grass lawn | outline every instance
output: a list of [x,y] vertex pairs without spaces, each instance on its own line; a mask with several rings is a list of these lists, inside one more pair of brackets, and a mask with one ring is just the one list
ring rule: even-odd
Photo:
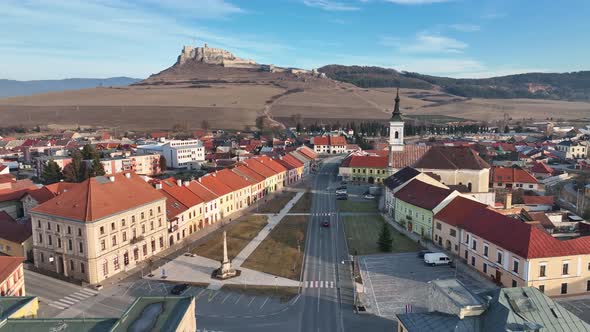
[[[362,255],[380,253],[377,242],[384,220],[379,214],[374,216],[363,216],[361,217],[347,216],[343,218],[349,251],[353,255]],[[422,249],[417,243],[400,233],[392,227],[388,225],[390,229],[393,239],[393,253],[418,251]]]
[[297,202],[289,212],[292,213],[310,213],[312,203],[313,195],[311,192],[307,191],[303,195]]
[[[243,267],[291,279],[298,280],[300,276],[302,263],[307,225],[309,219],[308,216],[285,216],[283,220],[276,226],[273,229],[269,235],[246,260],[242,265]],[[301,247],[298,252],[298,241]]]
[[[236,222],[225,228],[227,232],[228,254],[229,259],[232,260],[260,231],[267,223],[267,217],[258,215],[248,215],[239,218]],[[193,252],[200,256],[206,257],[214,260],[221,261],[223,257],[223,232],[221,231],[215,234],[206,242],[198,246]]]
[[265,203],[262,201],[260,206],[257,211],[257,213],[279,213],[283,208],[296,194],[296,192],[286,191],[288,192],[282,192],[277,194],[274,198],[269,201]]
[[337,201],[337,205],[340,212],[373,212],[378,213],[378,206],[377,202],[374,198],[373,200],[360,201],[340,200]]

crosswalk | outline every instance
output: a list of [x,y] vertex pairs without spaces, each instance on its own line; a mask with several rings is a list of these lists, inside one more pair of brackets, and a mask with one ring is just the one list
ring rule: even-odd
[[302,284],[303,288],[333,288],[336,286],[335,285],[334,281],[303,281]]
[[64,310],[70,307],[79,302],[97,294],[98,292],[91,289],[83,288],[74,293],[64,297],[59,300],[47,303],[48,305],[57,309]]
[[334,215],[336,213],[330,212],[324,212],[322,213],[314,213],[310,214],[313,216],[317,216],[322,217],[322,216],[326,217]]
[[195,331],[200,332],[224,332],[219,330],[218,330],[202,329],[198,329]]

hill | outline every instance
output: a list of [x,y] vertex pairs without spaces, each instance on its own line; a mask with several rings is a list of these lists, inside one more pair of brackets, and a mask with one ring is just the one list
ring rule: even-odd
[[357,86],[366,88],[385,87],[402,87],[406,88],[435,89],[457,96],[475,98],[524,98],[581,101],[590,101],[590,71],[584,71],[568,73],[529,73],[481,79],[459,79],[426,75],[408,72],[399,72],[393,69],[377,67],[329,65],[318,69],[329,77],[336,80],[351,83]]
[[125,86],[139,81],[139,79],[124,77],[114,77],[112,78],[99,79],[95,78],[76,78],[57,80],[43,80],[23,81],[0,79],[0,97],[24,96],[42,93],[70,90],[75,90],[91,88],[102,86]]

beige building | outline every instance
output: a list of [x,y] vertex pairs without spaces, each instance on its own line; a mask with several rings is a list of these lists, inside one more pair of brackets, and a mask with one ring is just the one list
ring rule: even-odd
[[97,177],[86,180],[68,191],[32,209],[31,213],[35,263],[37,268],[48,270],[64,276],[94,284],[98,283],[123,271],[130,269],[168,247],[166,239],[168,231],[166,220],[166,197],[153,188],[138,176],[127,173],[108,177]]
[[[18,257],[0,256],[0,296],[25,296],[25,286],[23,268],[24,257]],[[1,312],[0,316],[2,316]]]
[[449,251],[472,267],[504,287],[535,287],[549,296],[590,294],[590,237],[582,237],[570,240],[558,240],[536,226],[503,215],[479,203],[464,197],[457,197],[434,216],[434,243]]

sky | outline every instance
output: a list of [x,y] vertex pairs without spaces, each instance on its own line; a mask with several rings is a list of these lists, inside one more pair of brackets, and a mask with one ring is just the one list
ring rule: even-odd
[[590,0],[270,0],[83,0],[1,0],[0,5],[0,78],[22,80],[125,76],[143,78],[167,68],[174,63],[183,45],[201,45],[206,42],[211,47],[225,48],[237,56],[275,65],[310,69],[329,64],[372,65],[441,76],[479,78],[527,72],[558,72],[590,70]]

